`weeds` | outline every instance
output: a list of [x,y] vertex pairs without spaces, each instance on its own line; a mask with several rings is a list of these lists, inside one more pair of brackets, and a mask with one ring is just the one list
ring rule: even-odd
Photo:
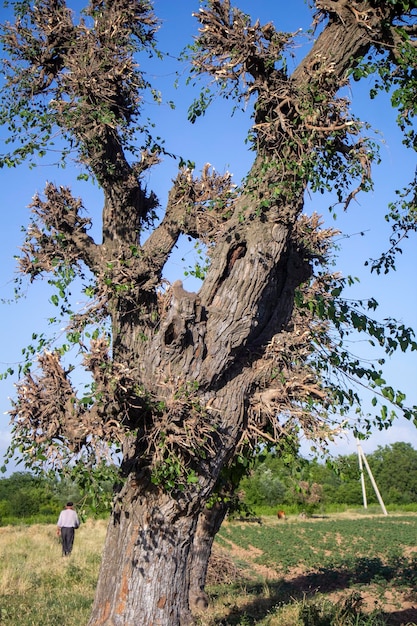
[[[416,626],[417,622],[417,553],[415,546],[417,517],[392,516],[380,526],[379,521],[362,518],[351,520],[318,519],[309,521],[288,520],[283,524],[271,518],[264,518],[262,526],[256,528],[240,523],[225,523],[216,546],[226,557],[213,562],[218,575],[223,562],[228,564],[224,581],[218,576],[208,588],[211,599],[209,611],[199,617],[198,626],[401,626]],[[73,553],[69,559],[62,559],[60,546],[56,539],[54,526],[43,525],[0,528],[0,626],[83,626],[87,624],[93,600],[106,528],[105,521],[89,521],[77,531]]]
[[0,529],[0,622],[1,626],[63,626],[81,626],[87,623],[93,600],[105,531],[105,524],[90,522],[81,527],[76,536],[74,550],[70,558],[62,559],[60,545],[55,535],[55,526],[25,526],[4,528]]
[[380,612],[375,611],[371,614],[366,615],[361,611],[362,599],[360,593],[354,592],[343,601],[335,604],[323,599],[317,601],[303,602],[299,610],[300,625],[305,626],[386,626],[387,622]]

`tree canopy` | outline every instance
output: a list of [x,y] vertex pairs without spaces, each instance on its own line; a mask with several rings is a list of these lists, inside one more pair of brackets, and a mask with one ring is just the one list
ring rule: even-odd
[[[244,493],[245,502],[255,510],[265,506],[279,508],[299,504],[299,510],[315,511],[333,504],[340,504],[354,506],[362,506],[363,500],[358,459],[356,454],[338,456],[327,463],[319,463],[316,459],[310,460],[296,456],[291,459],[271,453],[259,459],[250,476],[243,479],[240,486]],[[415,469],[417,458],[417,452],[409,443],[397,442],[387,446],[379,446],[375,452],[367,455],[367,460],[385,505],[403,505],[417,503],[417,481]],[[367,500],[370,504],[378,502],[368,475],[365,470],[364,475]],[[316,500],[311,489],[316,484]]]

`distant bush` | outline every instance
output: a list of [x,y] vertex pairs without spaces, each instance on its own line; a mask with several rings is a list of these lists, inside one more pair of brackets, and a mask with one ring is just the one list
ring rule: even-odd
[[414,503],[402,504],[390,504],[389,507],[389,511],[410,512],[417,512],[417,502],[412,502]]
[[92,517],[103,519],[108,517],[109,509],[108,504],[111,500],[111,484],[102,484],[103,499],[94,506],[88,497],[83,495],[76,484],[40,476],[35,476],[29,472],[16,472],[9,477],[0,479],[0,526],[23,524],[33,524],[37,523],[44,524],[56,523],[59,513],[66,502],[70,500],[75,503],[81,518]]
[[47,515],[40,514],[28,516],[22,519],[22,517],[13,517],[13,516],[1,518],[0,525],[4,527],[7,526],[30,526],[35,524],[44,525],[56,524],[58,518],[58,514],[51,514]]
[[[304,510],[310,514],[320,511],[335,511],[339,507],[359,507],[364,503],[357,455],[340,456],[323,463],[315,459],[309,460],[295,455],[291,458],[273,451],[262,455],[249,476],[242,480],[240,486],[245,503],[256,511],[272,509],[279,507],[286,509],[298,504],[298,510]],[[408,443],[398,442],[378,449],[373,453],[366,456],[373,475],[386,506],[395,507],[402,511],[415,511],[417,504],[417,451]],[[369,505],[377,504],[378,501],[367,472],[364,472],[367,500]]]

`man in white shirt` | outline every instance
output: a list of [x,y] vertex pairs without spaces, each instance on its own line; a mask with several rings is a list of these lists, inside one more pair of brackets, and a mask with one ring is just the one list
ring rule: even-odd
[[62,546],[62,552],[63,556],[69,556],[72,550],[74,541],[75,531],[80,525],[79,519],[77,514],[73,507],[73,502],[68,502],[64,510],[61,511],[57,524],[57,535],[61,536]]

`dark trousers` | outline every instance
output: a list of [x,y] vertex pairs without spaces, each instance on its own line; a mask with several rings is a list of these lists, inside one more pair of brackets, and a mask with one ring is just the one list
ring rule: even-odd
[[72,550],[74,541],[75,531],[74,527],[62,527],[61,530],[62,548],[62,552],[65,557],[70,554]]

